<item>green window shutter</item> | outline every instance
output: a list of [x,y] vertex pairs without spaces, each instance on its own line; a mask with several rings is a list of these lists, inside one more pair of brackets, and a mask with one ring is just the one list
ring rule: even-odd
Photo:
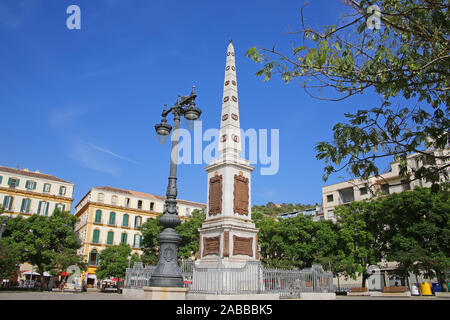
[[33,184],[33,190],[35,190],[37,185],[37,184],[35,181]]
[[49,205],[48,201],[46,207],[45,215],[48,216],[48,211],[50,203]]
[[9,197],[7,196],[5,196],[4,199],[3,203],[3,207],[6,208],[7,201]]
[[100,223],[101,221],[101,219],[102,211],[98,209],[97,211],[96,209],[95,222]]
[[4,177],[0,176],[0,185],[2,182],[2,178]]
[[109,223],[110,225],[114,225],[115,223],[115,212],[110,212]]
[[62,207],[62,211],[65,211],[65,203]]
[[31,200],[30,199],[27,199],[26,204],[26,211],[28,214],[30,210]]
[[125,214],[123,218],[123,226],[126,226],[127,228],[129,221],[129,215],[127,214]]
[[16,187],[18,187],[20,182],[20,180],[18,179],[16,179]]
[[99,230],[94,230],[93,235],[93,241],[94,243],[98,243],[99,239]]
[[25,207],[25,200],[27,199],[22,199],[21,208],[20,207],[20,212],[23,212]]
[[122,233],[122,237],[121,242],[122,244],[126,244],[127,242],[127,234],[126,233]]
[[40,214],[42,213],[40,212],[41,210],[42,201],[39,201],[37,213]]
[[12,208],[13,200],[14,198],[10,196],[7,198],[11,199],[9,201],[8,209],[10,212]]
[[11,180],[13,179],[9,178],[8,181],[8,185],[11,186]]
[[27,180],[25,186],[25,188],[29,189],[27,188],[29,188],[29,184],[30,182],[31,181]]
[[114,234],[112,231],[109,231],[107,237],[107,244],[113,244],[113,240]]

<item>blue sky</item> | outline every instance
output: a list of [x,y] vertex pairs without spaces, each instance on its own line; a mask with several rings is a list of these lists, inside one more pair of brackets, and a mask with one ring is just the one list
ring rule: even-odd
[[[265,83],[254,74],[261,67],[244,56],[251,46],[258,46],[287,48],[295,38],[286,34],[286,30],[298,30],[300,10],[304,0],[265,1],[197,1],[89,0],[0,0],[0,102],[3,136],[0,157],[0,165],[38,170],[75,182],[75,205],[91,187],[104,185],[164,195],[168,183],[170,144],[160,145],[155,138],[154,124],[159,123],[163,104],[174,104],[178,95],[188,95],[194,83],[197,88],[197,106],[202,109],[203,128],[219,128],[226,50],[230,37],[235,44],[241,128],[280,129],[280,169],[277,175],[261,176],[257,167],[253,175],[252,188],[252,204],[263,204],[268,202],[321,203],[321,186],[342,181],[341,174],[332,175],[326,183],[322,181],[324,162],[315,159],[314,145],[318,142],[331,139],[333,124],[344,120],[344,113],[379,103],[379,98],[371,93],[341,102],[329,102],[312,99],[294,82],[286,85],[277,77]],[[178,170],[179,198],[206,203],[206,164],[181,165]],[[305,11],[309,24],[316,26],[335,24],[347,8],[338,0],[315,0],[310,3]],[[76,3],[81,9],[81,30],[68,30],[66,26],[66,7]]]

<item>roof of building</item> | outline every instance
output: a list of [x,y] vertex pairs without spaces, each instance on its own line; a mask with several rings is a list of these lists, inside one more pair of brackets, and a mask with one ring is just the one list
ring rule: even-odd
[[38,171],[29,171],[28,169],[24,169],[24,170],[6,167],[0,166],[0,171],[7,172],[16,175],[20,175],[38,178],[57,181],[60,182],[73,184],[74,183],[59,178],[52,175],[42,173]]
[[[111,187],[107,186],[102,186],[104,187],[96,187],[92,188],[95,189],[113,192],[118,193],[127,194],[127,195],[139,197],[154,200],[160,200],[165,201],[166,197],[151,194],[142,192],[135,191],[116,188]],[[175,200],[179,203],[198,206],[205,207],[206,205],[205,203],[201,203],[190,201],[178,199]]]

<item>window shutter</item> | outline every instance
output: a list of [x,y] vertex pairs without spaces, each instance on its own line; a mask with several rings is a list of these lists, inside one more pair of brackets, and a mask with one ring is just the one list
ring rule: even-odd
[[18,179],[16,179],[16,187],[20,185],[19,184],[20,180]]
[[20,211],[23,212],[25,207],[25,200],[27,199],[22,199],[22,201]]
[[26,212],[29,213],[31,201],[30,199],[27,199],[26,204]]
[[99,230],[94,230],[93,235],[93,241],[94,243],[98,243],[99,239]]
[[48,212],[49,204],[47,201],[46,206],[45,215],[48,216]]
[[0,185],[2,182],[2,176],[0,176]]
[[5,196],[4,199],[3,204],[3,208],[4,206],[6,210],[7,209],[9,208],[6,208],[6,205],[9,197],[7,196]]
[[8,199],[9,197],[9,203],[8,210],[10,210],[11,212],[13,201],[13,197],[9,196]]
[[37,184],[35,181],[33,184],[33,190],[35,190],[37,185]]
[[10,187],[11,183],[11,178],[9,178],[8,180],[8,184]]
[[65,211],[65,203],[62,207],[62,211]]
[[37,213],[40,214],[41,214],[41,209],[42,201],[39,201],[39,203]]
[[123,218],[123,226],[128,226],[129,215],[127,214],[125,214]]

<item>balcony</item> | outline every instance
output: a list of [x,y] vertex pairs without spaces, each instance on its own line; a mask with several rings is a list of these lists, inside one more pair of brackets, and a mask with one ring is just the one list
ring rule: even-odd
[[353,188],[349,188],[345,189],[339,190],[339,194],[340,204],[344,204],[349,203],[355,201],[354,191]]

